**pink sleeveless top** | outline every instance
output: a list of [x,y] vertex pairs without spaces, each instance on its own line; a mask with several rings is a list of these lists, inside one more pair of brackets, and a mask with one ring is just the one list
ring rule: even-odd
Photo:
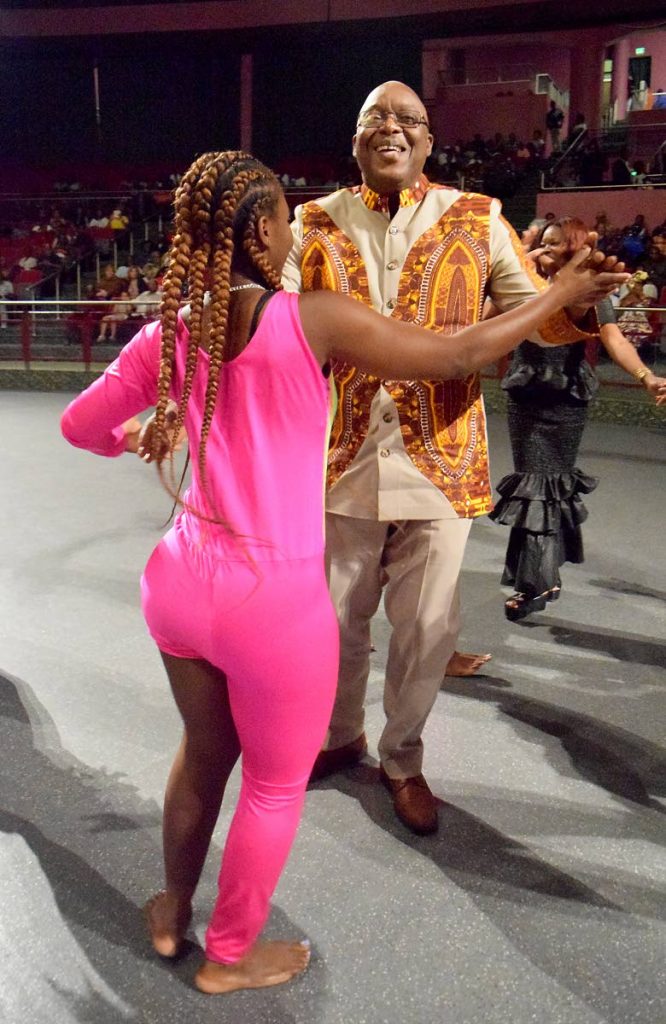
[[[280,291],[269,300],[257,330],[244,350],[221,369],[216,410],[206,447],[207,486],[212,500],[208,502],[201,488],[198,466],[198,440],[201,428],[209,357],[202,349],[185,422],[191,453],[192,482],[183,499],[197,510],[223,518],[233,528],[233,534],[184,510],[175,525],[187,544],[225,560],[279,560],[305,558],[321,554],[324,544],[323,527],[324,469],[329,427],[329,385],[303,333],[298,308],[298,295]],[[159,322],[143,327],[100,378],[73,401],[62,416],[62,432],[71,443],[103,455],[120,455],[125,449],[124,433],[117,425],[156,402],[161,330]],[[180,317],[176,339],[176,363],[171,393],[176,402],[181,398],[188,332]]]

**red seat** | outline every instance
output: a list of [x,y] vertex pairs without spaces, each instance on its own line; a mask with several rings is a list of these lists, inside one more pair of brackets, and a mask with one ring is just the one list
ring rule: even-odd
[[109,227],[100,227],[94,226],[87,229],[88,233],[95,241],[108,240],[113,240],[115,237],[115,233],[113,229]]
[[42,273],[37,269],[27,270],[21,269],[17,276],[16,275],[15,283],[25,285],[30,285],[38,283],[42,278]]

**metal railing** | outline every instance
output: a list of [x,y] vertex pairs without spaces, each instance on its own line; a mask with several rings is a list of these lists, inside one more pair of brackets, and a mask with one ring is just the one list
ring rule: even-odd
[[581,131],[577,132],[574,137],[570,140],[569,145],[563,150],[558,158],[550,168],[548,173],[553,177],[562,165],[579,149],[584,139],[588,140],[590,136],[589,130],[586,128]]
[[546,184],[546,172],[542,171],[540,175],[540,192],[563,192],[594,191],[601,192],[624,191],[628,189],[634,190],[662,188],[666,187],[666,175],[647,175],[644,183],[632,183],[620,185],[607,184],[595,185],[589,185]]
[[[569,136],[565,150],[556,155],[555,160],[545,172],[548,177],[555,179],[559,171],[569,163],[573,166],[580,152],[585,149],[589,143],[597,143],[602,154],[608,158],[621,153],[631,145],[635,157],[644,150],[646,145],[652,145],[654,128],[664,129],[664,125],[654,124],[631,126],[624,122],[597,129],[588,128],[574,136]],[[664,171],[664,154],[666,150],[666,139],[664,139],[650,157],[641,158],[650,171],[649,178],[653,180],[661,178]]]
[[[129,307],[135,305],[131,299],[84,300],[61,299],[31,300],[3,300],[0,304],[3,325],[18,312],[19,344],[10,342],[4,337],[0,338],[0,360],[13,358],[13,354],[19,354],[25,369],[30,369],[32,362],[65,361],[82,362],[86,370],[90,369],[95,341],[94,334],[104,316],[111,312],[112,307],[121,303]],[[64,339],[46,341],[40,346],[37,341],[40,320],[63,321],[63,314],[67,314],[68,328]],[[145,324],[156,318],[157,313],[147,313],[134,309],[129,311],[118,323],[118,330],[123,325],[129,326],[132,335]],[[107,345],[120,349],[129,339],[126,329],[121,333],[121,339],[109,338]],[[161,300],[161,296],[157,297],[156,306]],[[108,362],[108,357],[101,362]]]
[[545,95],[550,99],[554,99],[558,105],[567,111],[569,107],[569,91],[560,89],[549,74],[538,71],[536,65],[524,64],[500,64],[492,66],[488,66],[470,73],[453,69],[439,69],[438,80],[443,86],[455,86],[529,83],[537,95]]
[[[0,332],[0,362],[9,360],[22,362],[25,369],[29,371],[34,363],[79,363],[88,372],[94,362],[105,366],[142,326],[157,317],[157,313],[147,314],[136,310],[118,323],[118,337],[98,344],[96,340],[101,316],[110,311],[115,300],[82,301],[62,299],[58,300],[10,300],[0,303],[3,324],[7,316],[11,316],[13,323],[12,340],[8,340],[5,330]],[[662,336],[666,342],[666,305],[618,307],[616,314],[640,312],[651,319],[656,313],[660,319],[658,324],[653,326],[653,337],[646,339],[640,349],[642,360],[660,375],[666,376],[666,352],[662,347]],[[611,363],[602,362],[599,366],[602,378],[615,386],[640,388],[639,384]],[[49,319],[60,324],[60,338],[39,340],[41,329]],[[493,378],[501,374],[505,360],[495,367],[487,368],[483,376]],[[129,306],[132,300],[121,300]]]

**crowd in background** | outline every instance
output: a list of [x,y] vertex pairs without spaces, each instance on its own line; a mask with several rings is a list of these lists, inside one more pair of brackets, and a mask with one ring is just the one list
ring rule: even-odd
[[[51,188],[59,198],[47,208],[29,200],[6,203],[0,210],[0,328],[7,328],[7,300],[32,296],[48,297],[54,294],[53,283],[57,276],[64,285],[72,281],[76,264],[90,254],[107,263],[99,279],[85,287],[85,299],[111,301],[108,310],[98,309],[99,340],[114,339],[121,322],[150,314],[159,307],[162,266],[169,242],[168,232],[162,230],[155,241],[140,243],[132,262],[113,267],[114,241],[119,252],[127,251],[128,234],[148,219],[163,216],[168,221],[173,193],[180,176],[174,172],[154,180],[122,181],[107,202],[85,194],[91,183],[56,181]],[[424,169],[431,181],[461,186],[505,199],[514,194],[522,181],[549,168],[586,127],[583,114],[574,119],[569,136],[553,144],[553,129],[548,129],[550,146],[543,131],[535,127],[528,142],[513,132],[486,139],[479,135],[444,146],[435,145]],[[613,225],[602,211],[592,225],[599,235],[598,248],[623,260],[636,274],[631,299],[636,306],[663,303],[666,297],[666,221],[649,229],[640,213],[630,225]],[[324,191],[358,182],[358,167],[351,152],[336,161],[325,157],[296,157],[281,161],[276,169],[286,189],[318,188]],[[584,184],[598,184],[609,177],[613,183],[634,183],[646,170],[637,160],[631,166],[624,149],[610,162],[596,138],[578,147],[568,172]]]
[[[647,356],[652,347],[660,344],[664,320],[658,312],[649,313],[650,306],[666,306],[666,218],[650,230],[643,214],[637,214],[632,223],[621,227],[613,225],[605,211],[599,211],[590,227],[598,234],[597,247],[608,255],[617,255],[633,273],[631,279],[610,298],[616,309],[617,323],[625,337],[633,343],[639,352]],[[535,219],[522,234],[523,245],[527,251],[531,249],[547,224],[555,219],[555,215],[549,212],[544,219]]]

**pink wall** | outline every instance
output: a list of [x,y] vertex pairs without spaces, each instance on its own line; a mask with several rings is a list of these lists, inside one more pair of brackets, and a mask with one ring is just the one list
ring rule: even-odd
[[611,90],[611,102],[615,102],[615,116],[617,121],[624,120],[626,113],[628,79],[629,41],[626,37],[619,40],[614,44],[613,61],[613,70]]
[[468,142],[477,131],[485,138],[492,137],[497,131],[506,134],[514,131],[524,142],[530,140],[536,127],[545,132],[545,116],[549,101],[545,95],[535,95],[529,89],[526,82],[516,83],[500,83],[477,85],[440,87],[435,108],[431,108],[432,124],[437,141],[443,145],[454,143],[459,137]]
[[[567,47],[523,45],[515,43],[511,46],[501,45],[479,47],[472,45],[465,48],[466,60],[466,69],[471,80],[479,73],[486,73],[498,67],[516,66],[517,70],[531,68],[535,73],[548,73],[560,90],[568,90],[570,83],[570,53]],[[519,72],[514,78],[524,78],[529,76]]]
[[511,54],[508,63],[534,64],[536,57],[542,71],[549,74],[560,88],[571,89],[571,113],[584,112],[590,127],[599,127],[601,122],[601,86],[602,64],[606,48],[614,44],[620,67],[614,72],[613,97],[618,99],[618,119],[624,119],[628,60],[637,46],[645,46],[646,54],[652,57],[652,86],[666,88],[666,31],[640,28],[629,34],[624,24],[611,25],[576,30],[554,30],[522,34],[518,45],[514,36],[497,35],[471,39],[465,36],[426,40],[423,45],[422,61],[424,93],[432,102],[436,94],[438,82],[437,69],[447,67],[447,55],[453,49],[465,49],[468,69],[488,68],[505,61],[506,53]]
[[621,227],[632,222],[638,213],[644,214],[647,226],[651,228],[662,222],[666,211],[666,189],[615,189],[596,192],[591,191],[540,193],[537,197],[537,217],[542,217],[548,212],[553,212],[557,217],[567,215],[575,216],[589,224],[593,222],[597,212],[606,211],[612,225]]
[[662,30],[644,31],[639,30],[632,33],[627,37],[629,45],[629,57],[634,56],[635,47],[645,46],[646,56],[652,57],[651,74],[651,80],[652,88],[658,87],[666,89],[666,31]]
[[[433,39],[423,50],[424,92],[431,100],[431,118],[439,141],[445,144],[461,137],[468,141],[477,131],[484,137],[491,137],[498,131],[504,134],[514,132],[527,141],[532,138],[534,130],[538,128],[545,132],[545,119],[549,97],[532,93],[535,73],[547,73],[562,91],[570,87],[570,52],[569,47],[531,44],[465,45],[465,75],[472,83],[476,77],[490,78],[501,71],[503,81],[490,84],[441,85],[438,80],[438,70],[448,70],[451,47],[443,40],[440,46]],[[568,119],[563,126],[566,133]]]
[[575,49],[571,54],[571,81],[569,119],[571,125],[579,112],[584,114],[588,126],[595,128],[601,125],[601,105],[603,66],[606,47],[592,44]]
[[[570,49],[566,46],[559,46],[526,44],[472,45],[451,46],[447,40],[427,40],[422,49],[423,95],[429,99],[434,99],[439,85],[439,70],[448,71],[451,49],[464,48],[467,77],[473,79],[478,76],[490,77],[498,68],[509,70],[512,65],[517,66],[516,70],[532,68],[534,72],[548,74],[562,91],[570,88]],[[513,77],[526,78],[526,74],[520,73]]]

